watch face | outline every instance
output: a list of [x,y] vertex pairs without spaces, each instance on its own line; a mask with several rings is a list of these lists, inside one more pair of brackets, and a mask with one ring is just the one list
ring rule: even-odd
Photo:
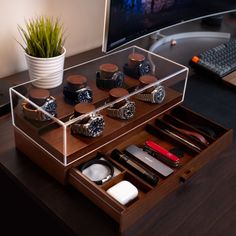
[[142,63],[139,65],[140,76],[147,74],[151,71],[151,67],[148,61],[146,61]]
[[154,99],[155,103],[160,103],[164,100],[165,96],[165,90],[163,86],[160,86],[156,88],[154,94]]
[[78,93],[78,101],[82,103],[82,102],[87,103],[93,102],[92,101],[93,99],[92,95],[92,91],[90,89],[86,89],[81,91]]
[[124,119],[129,119],[133,117],[136,109],[135,107],[135,103],[133,102],[128,102],[125,107],[123,111],[123,115]]
[[[49,113],[53,116],[57,115],[56,114],[56,110],[57,106],[55,98],[51,97],[49,97],[45,100],[47,101],[42,106],[41,108],[45,110],[45,111]],[[39,120],[46,121],[46,120],[50,120],[51,118],[45,114],[41,112],[40,111],[40,116]]]
[[49,113],[53,115],[55,115],[56,111],[56,107],[57,107],[55,99],[49,98],[48,99],[44,105],[43,104],[43,109]]
[[102,116],[98,116],[100,117],[91,117],[92,121],[90,123],[88,127],[88,135],[94,137],[98,136],[103,132],[105,125],[105,124],[104,120]]
[[123,72],[117,72],[116,74],[115,83],[115,87],[122,87],[123,86],[124,76]]

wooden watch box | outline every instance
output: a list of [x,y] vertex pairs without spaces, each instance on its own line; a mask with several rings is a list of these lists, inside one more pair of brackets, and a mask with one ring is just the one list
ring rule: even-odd
[[[81,74],[87,77],[89,86],[93,92],[93,103],[97,109],[91,113],[103,115],[105,122],[105,128],[101,136],[94,138],[71,134],[71,125],[79,121],[80,117],[72,118],[75,106],[66,102],[62,93],[65,83],[54,89],[49,89],[51,95],[55,97],[57,102],[57,115],[50,120],[41,122],[26,119],[22,110],[22,102],[27,102],[37,109],[41,109],[29,99],[29,91],[34,85],[30,82],[10,88],[11,98],[13,123],[14,127],[16,148],[22,152],[48,173],[63,184],[70,184],[81,192],[119,223],[120,231],[123,232],[133,224],[166,196],[179,187],[204,165],[221,152],[232,142],[232,130],[229,130],[182,106],[187,83],[188,69],[183,66],[147,51],[137,47],[131,47],[126,49],[65,70],[64,77],[74,74]],[[153,172],[160,179],[155,186],[147,182],[131,169],[111,157],[112,150],[117,149],[123,152],[128,146],[134,144],[142,148],[146,140],[151,140],[168,150],[176,150],[181,154],[179,167],[172,167],[173,173],[165,178],[144,164],[134,159],[136,163]],[[129,95],[114,101],[109,101],[109,91],[97,88],[96,83],[96,72],[102,63],[115,63],[121,71],[131,53],[138,53],[144,55],[152,67],[150,73],[158,78],[157,82],[145,87],[140,87],[139,80],[125,75],[124,87],[129,91]],[[98,153],[108,160],[116,170],[116,174],[108,181],[98,186],[81,172],[81,165],[97,157]],[[108,194],[106,190],[123,180],[127,180],[138,189],[138,196],[124,206]],[[125,120],[109,117],[107,113],[107,108],[121,101],[134,101],[136,106],[135,116],[131,119]],[[152,87],[160,85],[164,86],[166,94],[164,100],[159,104],[144,102],[137,99],[136,95]],[[183,134],[180,129],[189,130],[204,136],[208,144],[203,143],[190,135]],[[49,115],[46,111],[44,115]]]

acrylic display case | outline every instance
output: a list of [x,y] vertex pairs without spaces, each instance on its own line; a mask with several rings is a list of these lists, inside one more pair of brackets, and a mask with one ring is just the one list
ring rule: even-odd
[[[34,80],[10,88],[13,126],[14,124],[16,147],[51,175],[63,184],[70,184],[83,193],[120,224],[120,230],[124,231],[149,210],[164,197],[177,188],[203,165],[229,145],[232,139],[232,132],[180,105],[184,99],[188,75],[188,68],[138,47],[133,46],[64,70],[64,83],[59,87],[47,90],[49,95],[53,97],[56,101],[55,115],[48,112],[41,106],[35,103],[30,97],[30,93],[34,88]],[[115,148],[124,151],[127,146],[134,144],[143,147],[145,141],[151,139],[166,149],[170,150],[177,147],[181,149],[180,166],[172,167],[173,173],[165,178],[157,173],[159,181],[155,186],[144,180],[131,169],[111,157],[111,153]],[[75,103],[67,100],[63,92],[67,82],[67,78],[72,75],[81,75],[87,78],[87,85],[92,91],[93,100],[89,102],[94,106],[94,110],[75,116]],[[124,73],[122,88],[129,92],[124,96],[111,99],[111,88],[99,88],[97,82],[97,74],[102,64],[116,64],[119,72]],[[98,185],[85,176],[80,169],[81,165],[96,157],[99,153],[115,167],[115,173],[110,180],[101,185]],[[142,55],[148,64],[148,71],[142,73],[157,77],[156,81],[145,85],[141,84],[139,79],[123,72],[129,61],[129,57],[133,54]],[[102,115],[105,124],[102,133],[96,137],[89,137],[82,134],[72,134],[72,127],[88,117],[99,115]],[[138,196],[127,204],[123,205],[108,194],[106,190],[125,179],[138,188]],[[129,119],[122,119],[110,116],[108,112],[109,108],[131,100],[135,105],[135,111],[133,117]],[[159,86],[163,86],[165,93],[164,99],[158,103],[148,102],[138,99],[138,95],[150,90]],[[199,133],[207,139],[208,143],[204,144],[190,136],[189,143],[184,140],[181,129]],[[25,104],[38,115],[44,119],[33,119],[38,116],[28,116],[25,110]],[[206,126],[215,132],[213,136],[198,127]],[[150,166],[140,163],[146,168],[150,170]],[[155,127],[155,132],[150,131],[151,127]]]
[[[182,66],[151,53],[136,47],[131,47],[120,52],[111,54],[65,70],[64,74],[64,78],[70,75],[74,75],[78,74],[86,76],[88,80],[88,85],[93,91],[93,103],[96,108],[92,113],[99,113],[104,114],[106,127],[101,137],[93,139],[89,138],[86,140],[79,136],[75,137],[71,135],[70,128],[71,124],[77,122],[81,117],[70,119],[74,110],[74,106],[66,102],[62,93],[64,84],[54,89],[49,89],[50,95],[56,98],[57,106],[57,112],[56,117],[53,117],[43,109],[40,111],[51,118],[51,120],[43,122],[25,119],[22,109],[22,103],[27,102],[31,104],[36,110],[41,108],[30,100],[28,93],[33,86],[32,82],[25,83],[12,88],[11,91],[12,102],[17,101],[17,105],[13,105],[13,125],[38,145],[64,166],[68,165],[90,152],[114,138],[114,132],[116,137],[120,136],[147,121],[151,118],[175,106],[183,101],[187,80],[188,69]],[[122,70],[124,65],[128,60],[128,56],[132,53],[139,53],[144,54],[147,59],[151,62],[151,74],[156,75],[158,81],[145,87],[139,89],[139,80],[126,76],[123,87],[127,88],[130,94],[109,103],[109,91],[100,89],[96,87],[96,73],[99,69],[99,66],[104,63],[114,63]],[[164,100],[161,104],[148,104],[140,101],[136,101],[136,114],[133,119],[123,122],[119,120],[106,117],[106,109],[113,104],[126,99],[134,100],[136,95],[144,90],[148,87],[154,86],[160,84],[166,88],[166,96]]]

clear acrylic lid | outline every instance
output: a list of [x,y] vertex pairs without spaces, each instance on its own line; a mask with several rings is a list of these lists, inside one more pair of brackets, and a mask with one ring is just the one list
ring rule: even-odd
[[[27,82],[10,88],[10,92],[13,124],[16,129],[23,134],[53,158],[65,166],[70,164],[131,131],[171,108],[183,102],[187,83],[188,73],[188,68],[172,61],[138,47],[133,46],[69,68],[63,70],[63,83],[58,87],[45,90],[40,96],[44,97],[43,101],[36,98],[32,99],[32,91],[35,90],[35,84],[46,79],[45,76],[36,80]],[[68,77],[73,75],[79,75],[87,79],[87,84],[73,90],[72,97],[67,98]],[[114,75],[113,71],[119,72],[119,78],[123,78],[123,82],[122,89],[115,89],[118,93],[123,90],[128,91],[121,97],[119,95],[115,98],[111,92],[112,86],[121,86],[115,82],[107,86],[107,80],[118,80]],[[89,108],[81,113],[74,107],[79,107],[82,102],[78,102],[84,89],[89,91],[93,101],[86,102],[94,109]],[[140,82],[139,77],[143,73],[147,75],[156,77],[158,79],[148,84],[144,84]],[[116,65],[115,69],[108,68],[110,71],[101,71],[101,65],[108,64]],[[125,113],[127,104],[131,105],[131,113]],[[94,137],[86,136],[92,132],[97,132],[98,136]],[[131,55],[142,55],[141,59],[137,57],[134,62]],[[162,101],[158,100],[160,95],[164,97]],[[159,91],[160,88],[164,89],[164,96],[162,90]],[[127,119],[127,115],[132,117]],[[101,83],[97,81],[102,79]],[[72,100],[76,97],[77,100]]]

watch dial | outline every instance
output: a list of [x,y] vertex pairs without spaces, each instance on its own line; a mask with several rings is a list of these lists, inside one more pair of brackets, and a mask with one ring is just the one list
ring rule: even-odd
[[165,96],[165,90],[163,86],[161,86],[156,89],[157,90],[154,95],[154,99],[156,103],[160,103],[164,100]]
[[125,119],[129,119],[133,117],[136,109],[135,107],[135,103],[133,102],[129,102],[126,106],[124,110],[124,113],[123,114]]
[[122,87],[123,86],[124,76],[123,72],[117,72],[116,75],[117,73],[117,78],[115,78],[115,87]]
[[140,76],[147,74],[151,71],[151,67],[148,61],[146,61],[142,63],[139,65]]
[[44,110],[53,115],[55,115],[57,105],[56,104],[55,100],[49,99],[51,100],[46,101],[46,103],[42,106],[44,106]]
[[82,103],[82,102],[87,103],[88,103],[92,102],[93,98],[92,97],[92,91],[89,89],[87,89],[78,93],[78,101]]
[[93,119],[88,128],[89,137],[90,136],[95,137],[100,135],[102,132],[104,128],[105,124],[104,119],[101,117],[95,117],[90,119]]

